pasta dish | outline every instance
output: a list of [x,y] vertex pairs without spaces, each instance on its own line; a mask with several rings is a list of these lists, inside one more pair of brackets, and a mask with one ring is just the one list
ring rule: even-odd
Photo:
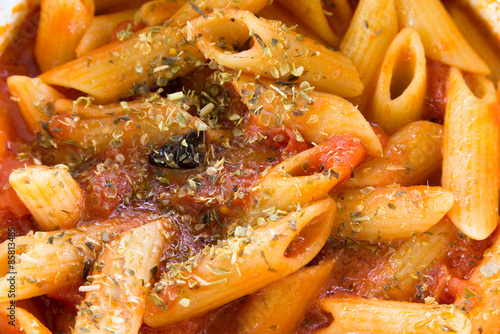
[[0,3],[0,334],[78,334],[283,333],[309,334],[366,333],[500,333],[500,240],[498,236],[500,176],[500,3],[493,0],[11,0]]

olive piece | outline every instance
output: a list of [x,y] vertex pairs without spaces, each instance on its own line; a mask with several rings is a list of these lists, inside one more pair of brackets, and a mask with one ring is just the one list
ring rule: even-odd
[[186,135],[175,138],[170,142],[163,146],[155,149],[149,154],[148,159],[149,164],[157,167],[177,169],[191,169],[199,167],[204,160],[206,147],[204,143],[204,132],[192,130]]

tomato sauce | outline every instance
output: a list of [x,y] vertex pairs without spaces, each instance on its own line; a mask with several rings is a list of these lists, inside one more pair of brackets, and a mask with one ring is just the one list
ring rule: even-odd
[[427,59],[427,92],[424,104],[423,118],[443,125],[446,106],[446,87],[449,70],[449,66],[437,61]]

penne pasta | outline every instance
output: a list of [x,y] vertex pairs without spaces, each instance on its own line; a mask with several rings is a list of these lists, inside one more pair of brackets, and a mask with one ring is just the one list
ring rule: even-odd
[[234,8],[245,10],[257,13],[270,4],[270,0],[240,0],[236,1],[232,0],[196,0],[187,3],[178,10],[173,16],[168,26],[177,27],[183,27],[187,21],[208,13],[217,8],[221,9]]
[[[127,230],[143,222],[136,220],[132,220],[128,222],[118,219],[112,219],[107,221],[79,227],[68,230],[49,232],[37,232],[30,235],[14,238],[16,256],[15,275],[8,271],[12,268],[7,264],[9,240],[0,245],[0,303],[7,302],[12,299],[19,300],[52,293],[69,288],[87,275],[94,259],[101,246],[119,233]],[[15,296],[7,297],[12,277],[16,280],[16,289]]]
[[[127,10],[111,14],[98,16],[93,19],[91,24],[86,30],[75,49],[76,57],[79,58],[87,54],[92,51],[112,42],[112,34],[118,24],[124,21],[133,20],[136,12],[135,10]],[[122,39],[126,38],[131,31],[125,31],[127,33],[122,35]]]
[[344,189],[337,196],[338,212],[335,219],[334,233],[342,237],[377,242],[384,242],[409,238],[416,234],[424,232],[441,220],[453,205],[453,194],[440,187],[417,186],[409,187],[388,186],[379,188],[369,187],[358,189]]
[[76,320],[74,333],[102,333],[101,327],[107,331],[116,334],[124,333],[138,334],[143,319],[145,301],[152,277],[151,273],[157,265],[162,255],[162,251],[169,237],[166,232],[162,221],[155,221],[130,230],[108,243],[97,259],[103,266],[94,266],[92,273],[88,278],[88,285],[81,286],[79,291],[87,291],[84,299],[80,306]]
[[406,125],[390,137],[384,150],[383,157],[373,157],[354,171],[353,178],[345,183],[345,187],[355,187],[380,186],[389,185],[397,183],[403,186],[420,185],[424,184],[440,170],[442,161],[442,126],[438,124],[425,121],[418,121]]
[[306,85],[294,86],[276,85],[270,80],[262,78],[256,81],[250,76],[243,74],[237,79],[230,82],[242,97],[243,101],[251,111],[250,116],[260,127],[267,128],[287,127],[296,129],[306,142],[318,144],[322,143],[334,135],[351,134],[359,138],[366,147],[370,155],[381,155],[382,147],[379,139],[370,125],[359,111],[349,102],[334,95],[318,92]]
[[24,332],[26,334],[51,334],[50,330],[45,327],[37,318],[27,311],[20,307],[16,307],[16,317],[19,321],[20,327]]
[[380,68],[381,68],[385,54],[398,31],[398,25],[394,2],[393,0],[372,1],[368,0],[361,0],[358,5],[353,18],[345,35],[340,46],[343,53],[350,57],[359,72],[364,85],[364,89],[360,96],[349,99],[368,117],[370,117],[371,103],[375,90],[375,86]]
[[500,178],[500,128],[498,124],[499,109],[494,86],[486,77],[470,75],[464,77],[459,69],[453,68],[449,73],[446,110],[444,128],[442,185],[454,193],[455,203],[448,215],[457,227],[464,233],[474,239],[481,240],[486,238],[494,231],[498,224],[498,211]]
[[0,330],[5,333],[42,334],[52,334],[36,317],[24,309],[18,306],[14,303],[2,303],[0,306]]
[[395,0],[396,8],[400,27],[413,27],[418,31],[425,49],[426,56],[434,60],[474,73],[487,75],[491,72],[485,63],[470,46],[461,34],[443,5],[439,0],[422,0],[418,1],[408,0]]
[[164,24],[168,20],[181,8],[187,3],[187,0],[176,0],[174,1],[156,0],[146,2],[142,5],[139,11],[142,21],[146,23],[146,25],[151,26],[155,26]]
[[58,99],[65,97],[55,89],[45,84],[39,79],[34,79],[24,76],[10,76],[7,81],[10,93],[18,103],[21,114],[29,130],[34,134],[38,132],[43,132],[46,125],[54,111],[54,102]]
[[499,311],[497,306],[500,298],[498,292],[500,288],[500,274],[499,270],[500,256],[500,239],[497,239],[493,245],[485,252],[480,264],[474,271],[467,282],[463,291],[455,300],[455,304],[466,311],[472,323],[472,333],[498,333],[500,330],[500,324],[498,321]]
[[167,27],[149,27],[134,34],[124,41],[117,41],[95,50],[82,57],[41,74],[40,78],[46,83],[76,89],[90,95],[100,103],[110,102],[118,98],[132,95],[149,93],[149,87],[166,85],[168,81],[192,71],[197,64],[202,65],[203,56],[193,45],[185,40],[183,33],[178,29]]
[[302,152],[285,160],[273,168],[259,181],[258,185],[251,189],[253,198],[253,206],[248,209],[250,217],[260,216],[264,213],[290,210],[301,206],[311,201],[315,201],[328,197],[328,192],[339,183],[349,178],[352,171],[365,157],[366,150],[357,138],[345,135],[331,138],[327,141],[317,146]]
[[364,299],[353,297],[345,298],[325,298],[321,303],[321,308],[332,315],[334,320],[328,328],[318,330],[314,332],[318,334],[336,333],[334,334],[349,333],[409,333],[424,334],[450,332],[466,334],[471,332],[471,324],[468,318],[457,308],[451,305],[423,304],[371,299]]
[[389,297],[394,300],[405,301],[409,300],[421,291],[417,290],[417,285],[429,268],[430,269],[442,259],[452,240],[456,232],[450,220],[445,217],[440,222],[421,234],[411,236],[413,237],[400,245],[390,257],[387,265],[378,267],[373,273],[374,277],[383,277],[381,285],[381,291],[383,288],[383,295]]
[[459,0],[458,2],[468,7],[468,9],[481,19],[488,27],[491,33],[495,36],[497,43],[500,42],[500,5],[497,1],[485,0]]
[[[235,237],[224,241],[218,246],[209,247],[189,261],[181,264],[172,264],[165,276],[155,285],[147,301],[145,323],[152,327],[165,326],[190,317],[202,314],[214,308],[263,288],[296,271],[306,264],[320,251],[327,239],[332,226],[335,213],[335,202],[329,198],[311,204],[276,221],[270,221],[267,226],[255,229],[238,227],[235,231]],[[301,245],[295,245],[295,239]]]
[[472,16],[468,14],[456,4],[451,2],[445,4],[448,10],[455,23],[467,41],[486,63],[491,70],[489,77],[495,84],[500,78],[500,50],[497,45],[491,42],[491,34],[486,34],[478,27],[478,23]]
[[37,62],[39,67],[42,71],[46,71],[52,68],[72,60],[76,58],[75,50],[86,29],[90,26],[93,19],[94,11],[94,2],[91,0],[41,0],[41,8],[40,21],[37,34],[35,52]]
[[73,179],[66,166],[62,165],[58,165],[52,168],[45,166],[28,166],[24,169],[15,170],[10,174],[9,181],[19,197],[29,210],[37,225],[44,231],[75,227],[83,213],[84,199],[84,194],[77,181]]
[[284,6],[292,13],[303,21],[306,26],[319,36],[331,46],[338,47],[340,43],[340,39],[330,26],[326,16],[321,1],[298,0],[294,1],[277,0],[278,3]]
[[140,148],[152,148],[163,145],[175,136],[187,134],[191,131],[204,131],[208,129],[207,125],[197,118],[191,115],[176,103],[152,94],[148,99],[137,100],[129,102],[115,103],[100,107],[95,105],[87,105],[80,102],[76,103],[70,100],[58,100],[54,106],[59,115],[54,117],[50,120],[48,128],[56,144],[63,145],[69,142],[76,148],[82,148],[85,154],[98,155],[111,147],[117,149],[125,145]]
[[260,11],[258,15],[263,18],[269,20],[273,20],[280,21],[298,33],[299,35],[306,36],[316,41],[326,44],[326,42],[318,35],[306,25],[297,17],[288,10],[286,6],[282,6],[277,2],[273,2],[272,4],[266,7]]
[[[208,59],[213,59],[218,63],[232,69],[239,69],[272,79],[287,82],[307,82],[318,90],[346,97],[359,95],[362,91],[363,85],[359,78],[357,70],[348,57],[339,52],[333,51],[307,38],[303,38],[279,22],[261,19],[246,11],[226,10],[224,16],[220,16],[217,12],[190,21],[192,27],[192,36],[197,46]],[[224,44],[216,45],[220,40],[224,40]],[[325,76],[326,72],[331,75]]]
[[[334,268],[335,261],[328,260],[317,265],[302,269],[293,274],[282,279],[247,297],[238,312],[234,322],[238,333],[281,333],[285,334],[292,333],[299,325],[303,320],[310,305],[319,293],[321,288],[330,277]],[[303,283],[308,282],[307,286]]]
[[426,86],[427,80],[425,51],[417,31],[412,28],[404,28],[399,33],[391,44],[384,58],[376,86],[372,108],[373,116],[373,120],[387,131],[392,133],[401,127],[406,124],[420,119],[426,94]]

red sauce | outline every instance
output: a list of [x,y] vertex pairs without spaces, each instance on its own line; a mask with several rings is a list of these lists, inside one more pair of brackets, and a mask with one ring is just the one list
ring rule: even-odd
[[85,199],[86,199],[85,205],[88,220],[101,219],[105,219],[112,216],[112,215],[120,205],[129,200],[132,194],[132,189],[130,183],[131,178],[128,172],[118,165],[114,165],[105,171],[97,171],[97,167],[93,167],[86,171],[88,178],[84,178],[81,184],[86,193]]
[[424,107],[423,118],[443,125],[446,106],[446,93],[447,95],[446,87],[449,70],[449,66],[437,61],[427,59],[427,92]]

